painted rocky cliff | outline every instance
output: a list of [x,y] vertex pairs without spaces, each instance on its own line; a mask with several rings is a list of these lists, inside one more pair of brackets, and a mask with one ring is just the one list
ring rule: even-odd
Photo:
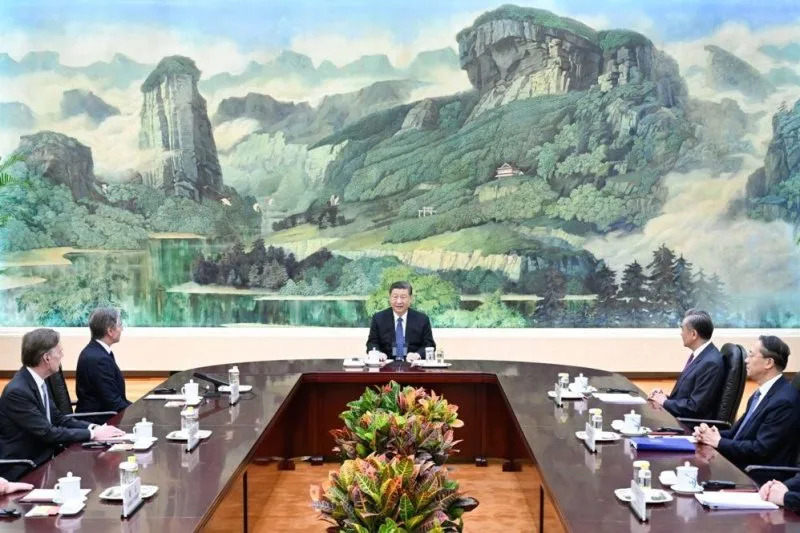
[[457,34],[461,67],[466,71],[473,86],[481,92],[481,99],[473,112],[473,117],[513,101],[545,94],[560,94],[572,91],[582,91],[599,84],[604,90],[621,84],[651,82],[656,84],[661,102],[666,107],[680,106],[686,99],[687,91],[674,60],[654,47],[650,40],[638,33],[626,30],[596,31],[575,20],[556,16],[548,11],[507,5],[478,17],[473,25]]
[[197,87],[200,72],[192,59],[180,56],[171,56],[163,59],[142,84],[143,102],[141,111],[140,148],[157,151],[152,167],[143,173],[146,184],[163,190],[170,195],[183,196],[198,200],[205,197],[215,198],[223,195],[222,175],[205,100],[200,94]]

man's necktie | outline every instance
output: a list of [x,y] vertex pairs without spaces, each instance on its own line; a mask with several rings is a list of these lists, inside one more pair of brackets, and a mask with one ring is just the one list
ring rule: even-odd
[[397,320],[395,335],[396,352],[397,356],[405,356],[405,340],[403,328],[403,320],[400,316]]
[[694,352],[692,352],[687,360],[683,370],[685,371],[692,362],[694,358]]
[[44,382],[41,386],[42,395],[44,406],[45,404],[46,415],[48,422],[51,422],[51,416],[49,404],[49,398],[47,392],[47,386]]
[[734,436],[735,441],[739,436],[748,423],[752,415],[755,410],[759,400],[760,396],[760,390],[756,390],[752,397],[748,410],[742,422]]

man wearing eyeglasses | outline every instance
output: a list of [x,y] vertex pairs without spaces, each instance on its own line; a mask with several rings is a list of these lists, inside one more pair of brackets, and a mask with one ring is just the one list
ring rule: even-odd
[[[783,371],[787,365],[790,352],[788,345],[776,336],[760,336],[746,358],[747,377],[758,384],[758,388],[748,401],[746,414],[738,420],[731,429],[722,431],[704,424],[695,428],[694,434],[699,442],[715,448],[729,460],[740,468],[755,464],[783,466],[795,464],[800,427],[800,396],[797,391],[783,376]],[[760,481],[757,474],[754,479]]]
[[[112,411],[119,412],[132,404],[126,397],[126,390],[124,378],[112,351],[112,346],[120,341],[123,328],[121,316],[118,309],[101,307],[93,311],[89,319],[91,340],[79,355],[76,370],[76,391],[78,400],[76,409],[77,413],[104,412]],[[105,422],[111,416],[96,416],[86,419],[99,423]]]
[[372,318],[367,344],[367,350],[375,349],[395,359],[405,359],[412,361],[419,358],[424,352],[426,347],[435,347],[430,320],[427,315],[409,308],[413,302],[413,290],[411,284],[405,281],[398,281],[391,285],[389,291],[389,303],[390,307],[374,314]]
[[[22,368],[15,373],[0,395],[0,459],[28,459],[38,465],[50,459],[61,447],[72,443],[93,440],[102,441],[125,434],[116,427],[104,425],[100,426],[65,416],[59,411],[49,393],[45,379],[58,371],[63,355],[59,333],[51,329],[41,328],[26,333],[22,340]],[[17,480],[24,472],[26,467],[15,465],[0,465],[0,475],[10,480]]]

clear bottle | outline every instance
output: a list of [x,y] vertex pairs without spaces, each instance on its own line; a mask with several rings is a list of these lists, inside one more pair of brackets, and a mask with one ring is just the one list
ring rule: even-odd
[[239,379],[239,370],[237,365],[233,365],[229,370],[229,384],[232,389],[234,385],[238,386],[240,384]]
[[603,423],[602,414],[602,410],[599,408],[594,408],[589,410],[591,417],[591,424],[594,430],[598,432],[602,431]]
[[569,374],[567,373],[559,373],[558,376],[558,380],[559,386],[562,392],[567,392],[569,387]]
[[436,359],[437,363],[444,363],[444,350],[440,347],[436,352]]
[[650,490],[652,485],[652,475],[649,466],[643,466],[639,471],[638,485],[644,490]]
[[184,435],[188,435],[192,431],[196,431],[199,426],[198,414],[194,407],[189,406],[181,412],[181,431]]
[[126,461],[121,462],[119,466],[120,476],[120,486],[127,486],[138,478],[139,474],[138,469],[138,464],[135,456],[129,456]]
[[649,461],[641,460],[637,460],[633,462],[633,480],[638,483],[639,481],[639,473],[642,468],[648,468],[649,470],[650,465]]

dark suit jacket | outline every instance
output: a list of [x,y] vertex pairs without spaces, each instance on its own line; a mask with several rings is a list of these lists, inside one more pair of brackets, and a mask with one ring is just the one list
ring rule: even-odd
[[800,513],[800,474],[796,475],[785,483],[789,490],[784,497],[784,507],[785,507],[797,513]]
[[712,342],[703,350],[681,374],[668,398],[664,403],[664,408],[674,416],[679,417],[709,419],[715,419],[718,405],[722,390],[725,371],[724,361],[719,351]]
[[[83,350],[79,356],[76,369],[76,391],[78,400],[76,409],[77,413],[104,411],[120,411],[132,404],[126,399],[125,382],[123,376],[113,356],[107,352],[96,340],[92,340]],[[92,421],[98,423],[104,423],[111,416],[106,416]]]
[[[746,415],[741,417],[731,429],[720,432],[722,438],[717,448],[725,457],[740,468],[753,464],[770,465],[794,465],[796,461],[797,446],[800,433],[800,396],[797,391],[785,378],[781,377],[772,386],[748,421],[738,439],[733,439]],[[748,411],[753,400],[752,395],[747,404]]]
[[[424,357],[424,348],[436,346],[433,338],[430,320],[425,314],[409,309],[407,313],[405,333],[405,339],[408,352],[415,352]],[[367,342],[367,351],[374,347],[391,357],[392,353],[392,346],[395,341],[395,325],[393,311],[390,307],[374,314],[371,321],[369,336]]]
[[[38,465],[50,459],[62,446],[77,442],[88,441],[91,437],[87,422],[64,417],[48,394],[52,422],[47,421],[45,408],[33,377],[25,367],[17,371],[0,396],[0,459],[30,459]],[[0,466],[0,475],[9,479],[16,479],[25,472],[26,466]]]

